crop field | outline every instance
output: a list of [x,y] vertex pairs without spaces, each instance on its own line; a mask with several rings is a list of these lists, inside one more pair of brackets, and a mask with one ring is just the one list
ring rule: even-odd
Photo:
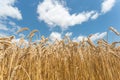
[[[90,40],[90,35],[87,40],[84,40],[80,42],[74,42],[67,37],[63,38],[63,40],[59,41],[57,40],[52,43],[49,42],[47,38],[41,37],[41,41],[40,39],[39,42],[32,42],[31,40],[37,30],[33,30],[29,35],[29,42],[27,43],[24,38],[20,38],[19,42],[13,42],[14,36],[12,36],[4,38],[0,38],[0,80],[120,80],[120,49],[119,42],[108,43],[106,40],[102,39],[98,40],[96,44]],[[22,30],[27,30],[27,27],[23,29],[18,31],[17,33],[24,31]]]

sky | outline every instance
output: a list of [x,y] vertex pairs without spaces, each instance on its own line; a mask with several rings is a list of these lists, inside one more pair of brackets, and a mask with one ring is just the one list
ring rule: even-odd
[[[28,0],[0,0],[0,37],[4,37],[8,36],[13,35],[18,39],[22,36],[26,37],[30,32],[31,31],[35,29],[39,30],[39,32],[35,34],[40,37],[40,36],[44,35],[44,36],[49,38],[51,41],[55,41],[56,39],[61,40],[65,35],[70,37],[73,41],[77,41],[78,42],[84,40],[82,39],[87,39],[87,36],[91,35],[89,34],[93,34],[93,36],[91,38],[92,41],[95,41],[102,38],[106,38],[108,32],[108,40],[111,42],[120,40],[120,37],[116,36],[113,32],[109,31],[109,27],[111,26],[118,30],[120,33],[120,0]],[[21,33],[17,34],[16,35],[16,31],[24,27],[28,27],[29,29],[29,31],[25,31]],[[36,39],[36,37],[33,38]]]

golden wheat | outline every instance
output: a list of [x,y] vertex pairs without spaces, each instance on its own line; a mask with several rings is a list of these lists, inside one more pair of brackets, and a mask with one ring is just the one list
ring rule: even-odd
[[6,41],[10,41],[14,39],[16,37],[13,36],[8,37],[0,38],[0,42],[2,40]]
[[34,35],[35,32],[38,32],[38,30],[34,29],[36,30],[32,30],[28,36],[27,35],[28,38]]
[[120,36],[120,33],[114,28],[112,27],[108,28],[116,34],[116,35]]
[[[0,46],[4,46],[6,45],[10,46],[8,48],[0,49],[0,80],[120,80],[120,47],[119,42],[114,42],[110,44],[106,41],[104,39],[98,40],[98,44],[96,45],[92,42],[90,38],[93,35],[89,36],[87,40],[84,40],[78,43],[79,42],[74,42],[67,37],[60,41],[56,40],[56,42],[49,44],[48,45],[49,40],[43,36],[42,36],[40,41],[38,42],[40,43],[34,42],[30,42],[31,45],[27,45],[27,47],[22,47],[18,45],[18,43],[21,45],[25,45],[24,38],[21,38],[19,42],[17,43],[12,43],[11,38],[10,39],[6,38],[0,40]],[[32,38],[38,30],[34,30],[29,34],[29,38]],[[117,46],[115,45],[118,44]]]
[[19,33],[30,29],[26,27],[23,28],[19,29],[16,33],[18,34]]

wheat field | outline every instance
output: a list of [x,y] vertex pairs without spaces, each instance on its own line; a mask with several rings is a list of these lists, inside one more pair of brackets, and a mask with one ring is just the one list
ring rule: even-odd
[[[49,43],[47,38],[42,37],[40,41],[39,39],[39,42],[32,42],[26,43],[24,38],[21,38],[18,43],[14,42],[12,42],[13,36],[11,36],[7,38],[0,38],[0,80],[120,80],[120,46],[115,46],[120,43],[118,42],[114,42],[110,44],[106,41],[103,39],[98,40],[97,44],[94,44],[89,38],[89,36],[87,41],[75,42],[74,42],[67,37],[60,41],[57,41],[57,40],[53,43]],[[30,39],[34,36],[34,32],[37,32],[37,30],[33,30],[29,35],[29,39]],[[21,30],[17,32],[21,32],[23,30]],[[27,28],[24,30],[28,30]]]

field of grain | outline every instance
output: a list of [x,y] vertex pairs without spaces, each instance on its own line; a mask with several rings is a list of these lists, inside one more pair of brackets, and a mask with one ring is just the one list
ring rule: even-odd
[[[49,43],[47,38],[46,40],[43,36],[39,42],[31,42],[31,39],[33,35],[34,37],[34,32],[37,32],[37,30],[33,30],[29,35],[29,43],[26,43],[24,38],[21,38],[19,42],[15,43],[16,42],[12,42],[13,36],[12,36],[8,38],[0,38],[0,80],[120,80],[120,49],[119,42],[114,42],[111,44],[107,43],[104,39],[98,40],[97,44],[94,44],[89,38],[89,36],[87,41],[75,42],[74,42],[67,37],[60,41],[57,41],[57,40],[53,43]],[[21,30],[22,31],[17,31],[19,32],[23,31]],[[28,28],[24,29],[27,30],[27,29]],[[118,44],[117,46],[115,45]]]

